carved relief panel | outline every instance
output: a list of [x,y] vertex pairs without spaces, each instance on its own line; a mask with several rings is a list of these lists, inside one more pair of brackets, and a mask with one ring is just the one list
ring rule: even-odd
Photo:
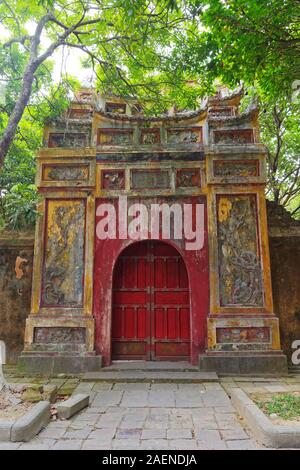
[[118,103],[110,102],[106,102],[105,108],[105,112],[109,113],[126,114],[126,104],[124,103]]
[[88,147],[88,135],[84,133],[75,133],[68,132],[64,133],[49,133],[48,146],[50,148],[58,147],[69,148],[79,148]]
[[220,305],[225,306],[263,307],[263,299],[262,273],[257,230],[257,216],[256,195],[218,195],[217,200],[218,242],[219,272],[219,283]]
[[113,128],[111,129],[105,128],[107,129],[98,129],[97,140],[97,145],[105,145],[109,146],[117,145],[115,146],[125,145],[129,145],[133,143],[133,129],[117,129]]
[[53,306],[62,307],[70,306],[77,307],[82,307],[83,301],[84,252],[85,238],[85,200],[60,200],[52,199],[47,201],[46,216],[45,251],[42,286],[42,307]]
[[216,328],[216,335],[217,343],[268,343],[270,340],[270,327],[240,327],[230,328]]
[[214,143],[219,144],[245,144],[254,143],[254,133],[252,129],[237,129],[235,130],[222,130],[214,131]]
[[92,103],[93,102],[94,94],[92,91],[79,91],[78,93],[77,91],[76,97],[78,100],[83,101],[88,103]]
[[72,108],[68,111],[67,116],[67,118],[74,119],[88,119],[92,117],[92,112],[90,109],[84,108]]
[[199,187],[201,186],[200,173],[200,169],[198,168],[188,168],[184,169],[181,169],[177,170],[176,177],[176,186],[179,188],[184,188]]
[[34,330],[34,343],[52,343],[56,344],[69,343],[84,344],[86,340],[86,329],[81,327],[35,327]]
[[166,189],[170,188],[171,184],[170,179],[170,175],[168,170],[163,170],[158,169],[154,170],[131,170],[131,188],[136,190],[149,189]]
[[101,175],[101,185],[103,189],[110,190],[121,190],[125,189],[125,172],[124,170],[120,170],[114,169],[116,170],[102,170]]
[[42,177],[43,181],[50,182],[56,181],[59,182],[84,182],[89,180],[89,165],[87,164],[65,165],[59,164],[44,164],[43,167]]
[[233,107],[225,106],[223,107],[210,107],[208,111],[208,115],[211,116],[215,117],[226,116],[234,116],[235,114],[235,108]]
[[259,176],[259,160],[227,160],[221,161],[223,160],[214,160],[213,165],[213,170],[214,176],[219,177],[250,177]]
[[167,129],[167,143],[173,145],[194,144],[198,144],[202,143],[202,127],[194,127],[192,128],[171,128]]
[[160,142],[160,129],[158,128],[143,128],[145,129],[141,129],[141,143],[144,145],[152,145]]

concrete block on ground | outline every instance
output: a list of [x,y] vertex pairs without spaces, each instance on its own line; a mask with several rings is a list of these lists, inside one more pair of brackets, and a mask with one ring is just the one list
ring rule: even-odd
[[0,421],[0,442],[5,442],[10,441],[11,428],[13,423],[13,421],[3,420],[4,421]]
[[68,419],[89,405],[89,398],[90,398],[88,394],[76,394],[67,400],[58,404],[57,407],[58,417],[61,418]]
[[38,403],[23,416],[13,423],[11,431],[11,441],[15,442],[24,441],[26,442],[33,438],[43,428],[49,423],[50,419],[50,401],[42,401]]

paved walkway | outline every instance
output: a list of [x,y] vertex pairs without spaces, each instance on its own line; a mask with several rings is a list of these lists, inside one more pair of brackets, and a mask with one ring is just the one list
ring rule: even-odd
[[252,437],[244,422],[239,419],[229,399],[231,388],[239,387],[248,393],[257,392],[279,392],[300,391],[300,375],[291,375],[279,378],[249,377],[232,377],[220,378],[218,382],[194,383],[148,383],[142,382],[132,383],[118,382],[114,383],[102,382],[80,382],[80,378],[62,376],[47,379],[43,378],[21,377],[12,370],[7,369],[6,374],[8,381],[12,383],[48,383],[57,385],[60,395],[83,392],[88,392],[91,397],[90,406],[70,420],[52,422],[35,438],[28,443],[0,443],[0,449],[151,449],[155,450],[166,449],[172,450],[199,449],[250,449],[263,448]]
[[13,443],[0,445],[0,448],[31,449],[155,449],[183,450],[190,449],[254,449],[259,447],[238,419],[229,399],[221,384],[217,383],[191,384],[105,383],[81,382],[75,392],[91,392],[91,406],[70,420],[53,422],[35,438],[28,443]]

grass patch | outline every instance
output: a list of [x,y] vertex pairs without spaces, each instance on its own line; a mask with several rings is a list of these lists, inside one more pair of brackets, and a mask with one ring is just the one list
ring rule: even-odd
[[288,420],[300,418],[300,394],[295,392],[296,393],[280,393],[269,396],[252,397],[259,407],[263,411],[268,415],[276,414],[279,417],[283,419]]

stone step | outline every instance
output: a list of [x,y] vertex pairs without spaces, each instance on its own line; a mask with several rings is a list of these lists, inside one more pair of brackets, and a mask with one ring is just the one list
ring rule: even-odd
[[288,367],[289,374],[300,374],[300,366],[289,366],[289,369]]
[[84,382],[140,382],[165,383],[192,383],[215,382],[219,382],[218,375],[214,372],[186,371],[175,371],[159,370],[155,371],[143,370],[116,370],[110,371],[88,372],[83,375],[82,380]]
[[183,371],[181,372],[190,371],[199,371],[199,367],[191,364],[185,361],[180,362],[160,361],[113,361],[111,365],[103,368],[101,372],[121,371],[126,370],[159,371]]

